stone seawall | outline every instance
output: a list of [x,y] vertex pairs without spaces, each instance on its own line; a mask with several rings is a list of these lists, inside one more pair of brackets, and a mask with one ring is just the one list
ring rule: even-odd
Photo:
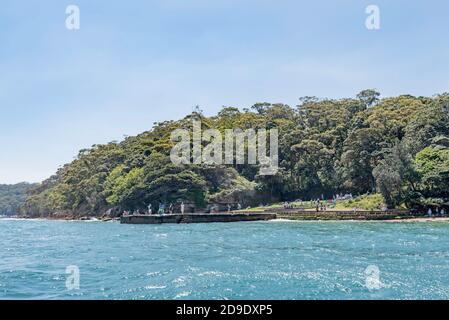
[[225,213],[221,214],[202,214],[185,214],[149,215],[143,215],[121,216],[120,222],[124,224],[144,224],[181,223],[202,223],[225,222],[256,221],[263,221],[276,219],[277,215],[273,213],[243,213],[229,214]]

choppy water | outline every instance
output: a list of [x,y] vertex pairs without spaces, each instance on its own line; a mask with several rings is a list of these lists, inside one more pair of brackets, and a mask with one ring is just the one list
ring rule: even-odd
[[[449,299],[449,223],[289,222],[285,221],[218,224],[167,225],[121,225],[116,223],[8,220],[0,219],[0,299]],[[78,266],[80,273],[80,289],[71,291],[66,288],[66,268],[70,265]],[[368,266],[376,266],[380,271],[378,282],[375,277],[367,279],[365,272]]]

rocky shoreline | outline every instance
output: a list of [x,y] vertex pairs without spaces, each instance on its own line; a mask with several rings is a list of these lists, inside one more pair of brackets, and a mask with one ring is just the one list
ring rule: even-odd
[[80,216],[82,217],[76,216],[50,216],[40,217],[20,216],[12,216],[8,218],[13,218],[31,220],[44,220],[65,221],[99,221],[103,222],[116,221],[120,221],[120,217],[113,217],[115,218],[107,217],[96,217]]
[[[305,215],[301,214],[282,214],[277,213],[277,219],[281,220],[296,221],[318,221],[322,222],[351,221],[387,222],[393,223],[410,222],[449,222],[449,217],[433,216],[434,217],[423,216],[415,216],[411,215],[407,216],[395,216],[391,215],[387,216],[374,216],[368,219],[366,215],[360,215],[361,212],[358,212],[358,215],[346,215],[322,214],[324,215],[316,214],[309,214]],[[121,217],[110,217],[105,215],[100,217],[67,215],[62,215],[54,215],[43,217],[15,216],[1,217],[5,218],[35,220],[73,221],[87,221],[110,222],[120,222]],[[149,216],[142,215],[142,217],[147,217]]]

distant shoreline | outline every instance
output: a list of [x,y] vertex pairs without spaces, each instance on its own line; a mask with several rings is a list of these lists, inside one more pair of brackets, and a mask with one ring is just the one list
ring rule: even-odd
[[[417,222],[421,223],[428,222],[449,222],[449,217],[416,217],[393,219],[371,219],[373,220],[365,219],[318,219],[306,219],[302,220],[298,219],[289,219],[283,216],[269,221],[276,222],[274,221],[283,222],[369,222],[392,223],[412,223]],[[84,222],[119,222],[119,218],[109,219],[102,219],[94,218],[90,219],[82,218],[50,218],[40,217],[36,218],[26,217],[22,217],[0,216],[0,220],[20,220],[43,221],[53,221]]]

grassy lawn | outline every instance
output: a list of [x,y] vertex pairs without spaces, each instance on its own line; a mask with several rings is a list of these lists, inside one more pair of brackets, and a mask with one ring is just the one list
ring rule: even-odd
[[364,195],[357,197],[352,200],[348,200],[340,201],[336,204],[336,209],[352,209],[354,208],[366,210],[381,210],[383,205],[384,205],[384,201],[383,197],[379,194],[373,194],[371,195]]
[[[327,206],[328,210],[335,210],[339,211],[352,210],[356,208],[359,210],[381,210],[384,203],[383,197],[379,194],[372,194],[370,195],[364,195],[357,197],[352,200],[346,200],[338,201],[336,205],[333,205],[331,201],[327,201]],[[267,206],[263,206],[240,210],[234,212],[257,212],[264,211],[272,209],[280,209],[284,207],[284,203],[275,203]],[[310,201],[303,201],[301,202],[295,202],[291,203],[294,207],[314,211],[316,206]]]

